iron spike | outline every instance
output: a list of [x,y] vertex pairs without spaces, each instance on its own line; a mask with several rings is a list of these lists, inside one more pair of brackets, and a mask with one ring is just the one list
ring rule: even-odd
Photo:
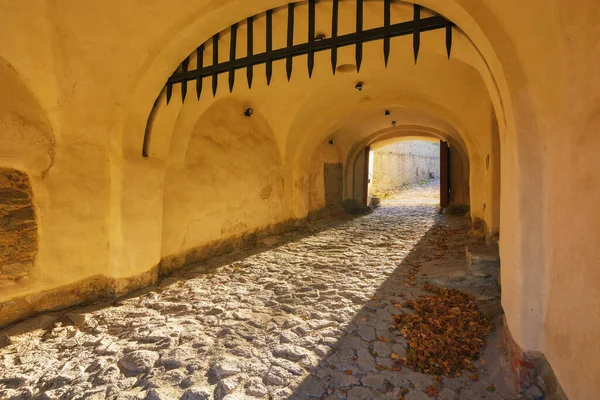
[[173,85],[173,78],[175,78],[177,74],[177,69],[175,69],[175,70],[170,77],[167,82],[166,89],[166,97],[167,105],[168,105],[172,97]]
[[[185,80],[181,82],[181,86],[182,102],[184,102],[187,94],[187,80]],[[186,57],[182,63],[181,65],[182,73],[184,73],[188,71],[189,63],[189,57]]]
[[[198,72],[202,69],[203,65],[204,44],[202,44],[197,48],[196,52],[197,56],[197,68],[196,68]],[[199,73],[196,79],[196,88],[197,98],[199,101],[201,94],[202,90],[202,86],[203,80]]]
[[[309,14],[308,39],[309,43],[315,42],[315,34],[316,4],[315,0],[309,0]],[[308,71],[309,77],[311,79],[314,67],[315,55],[314,50],[309,50],[308,55]]]
[[270,85],[271,80],[272,76],[272,59],[270,58],[270,54],[272,51],[272,18],[273,10],[268,10],[266,14],[266,52],[269,57],[266,62],[266,71],[267,85]]
[[[356,7],[356,32],[360,34],[363,30],[363,0],[357,0]],[[358,39],[356,46],[355,53],[357,72],[359,72],[361,67],[362,59],[363,47],[362,40]]]
[[[236,58],[237,35],[237,29],[239,25],[235,24],[231,26],[231,30],[230,53],[230,61],[233,62]],[[229,84],[230,94],[233,90],[235,78],[235,70],[232,66],[229,71]]]
[[[338,35],[338,24],[339,4],[339,0],[333,0],[332,19],[332,38],[336,38]],[[337,46],[333,46],[331,50],[331,61],[333,74],[335,75],[337,66]]]
[[[287,49],[293,47],[294,22],[294,15],[295,3],[289,3],[288,8],[288,20],[287,43]],[[289,55],[286,59],[286,70],[288,82],[291,78],[292,71],[293,65],[293,56]]]
[[[218,64],[218,34],[214,34],[212,41],[213,51],[213,66]],[[217,72],[213,72],[212,79],[212,88],[213,96],[216,96],[218,85],[218,74]]]
[[[384,26],[387,30],[391,23],[391,0],[385,0],[384,5]],[[391,40],[389,35],[386,35],[383,41],[384,53],[384,60],[385,66],[387,69],[389,59],[390,51],[390,45]]]
[[[247,56],[250,58],[253,54],[253,25],[254,17],[249,17],[247,20]],[[252,88],[253,72],[253,64],[249,63],[247,67],[247,76],[248,88]]]
[[173,84],[168,82],[166,86],[166,99],[167,105],[168,105],[172,96],[172,88]]
[[420,6],[416,4],[414,6],[414,19],[413,21],[415,25],[413,36],[413,46],[415,65],[417,62],[420,46]]
[[453,27],[452,23],[449,22],[446,26],[446,47],[448,59],[450,59],[453,37]]

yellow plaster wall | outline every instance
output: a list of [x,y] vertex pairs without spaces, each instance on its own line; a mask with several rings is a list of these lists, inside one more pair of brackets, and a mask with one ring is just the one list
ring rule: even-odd
[[[35,0],[24,2],[1,0],[0,38],[0,55],[5,61],[2,74],[3,82],[0,97],[4,111],[28,97],[16,111],[21,117],[34,108],[21,142],[10,140],[10,154],[1,153],[3,167],[16,160],[30,174],[40,225],[40,245],[36,264],[38,285],[0,293],[0,301],[97,275],[124,276],[147,271],[159,262],[163,252],[163,184],[172,164],[183,164],[201,111],[210,105],[204,103],[174,117],[177,129],[164,129],[167,140],[152,150],[161,156],[144,160],[140,156],[144,128],[154,101],[171,72],[200,42],[235,22],[286,2],[282,0],[233,1],[183,0],[149,3],[143,0],[121,2],[66,0]],[[463,103],[464,116],[446,112],[459,99],[434,97],[450,82],[461,84],[452,93],[470,95],[472,87],[450,75],[440,75],[440,63],[430,67],[442,84],[428,90],[412,87],[396,105],[439,104],[427,109],[460,132],[471,161],[471,200],[474,208],[490,201],[477,190],[489,191],[489,182],[498,179],[498,173],[486,178],[485,160],[492,143],[489,101],[497,115],[501,163],[492,152],[494,169],[501,168],[501,194],[494,188],[491,199],[501,197],[500,211],[503,303],[511,333],[523,348],[544,351],[570,399],[594,396],[600,351],[596,338],[600,319],[598,176],[596,158],[600,83],[599,8],[596,0],[565,1],[423,0],[419,2],[441,13],[456,23],[465,34],[464,45],[476,50],[463,51],[458,37],[454,56],[473,66],[485,84],[489,97],[486,103],[472,95],[473,104]],[[324,89],[313,96],[306,92],[308,79],[294,78],[283,93],[256,91],[256,110],[268,107],[278,111],[267,117],[293,194],[291,215],[301,216],[309,207],[300,194],[308,192],[308,166],[315,146],[333,130],[335,123],[358,104],[384,109],[394,97],[380,89],[333,108],[330,99],[350,98],[352,83],[358,78],[371,81],[376,71],[366,65],[360,76],[338,77],[340,91],[315,78],[313,84]],[[397,40],[392,53],[398,63],[410,52],[410,41]],[[4,115],[1,136],[11,138],[20,126]],[[486,114],[487,123],[465,130],[474,114]],[[365,49],[365,59],[374,58],[381,64],[379,46]],[[341,153],[346,158],[360,138],[354,138]],[[330,70],[318,60],[314,78]],[[281,74],[273,82],[273,89],[287,85]],[[297,114],[288,100],[293,97],[301,107]],[[418,82],[429,76],[409,74],[411,81]],[[484,216],[497,221],[497,208]],[[421,50],[431,47],[425,38]],[[382,82],[390,82],[390,76],[382,75]],[[473,143],[480,137],[488,143]],[[444,58],[441,45],[437,56]],[[25,155],[25,148],[37,149]],[[371,134],[381,129],[374,125]],[[397,51],[407,45],[406,53]]]
[[290,218],[286,200],[285,185],[289,178],[284,176],[280,154],[268,123],[257,110],[250,119],[243,115],[243,104],[235,100],[224,99],[213,104],[198,121],[190,140],[184,168],[169,168],[165,178],[163,240],[162,253],[163,257],[174,255],[212,242],[251,232],[270,224],[280,222]]

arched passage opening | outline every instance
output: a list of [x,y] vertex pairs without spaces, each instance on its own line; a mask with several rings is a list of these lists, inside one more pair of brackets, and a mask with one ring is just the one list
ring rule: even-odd
[[[133,0],[116,8],[107,2],[38,4],[34,8],[18,2],[2,11],[0,29],[8,39],[0,43],[0,53],[10,67],[2,70],[2,109],[13,115],[2,117],[2,165],[28,174],[38,223],[39,247],[33,269],[40,285],[12,285],[10,290],[0,290],[0,314],[9,318],[85,300],[85,293],[110,297],[156,281],[156,266],[168,258],[181,256],[206,242],[201,239],[204,222],[214,237],[251,233],[226,229],[227,206],[209,203],[225,229],[214,229],[214,219],[199,211],[206,197],[197,187],[211,178],[192,175],[186,157],[199,138],[212,136],[197,123],[211,120],[204,112],[219,114],[220,100],[233,100],[230,113],[242,132],[251,121],[236,119],[251,107],[266,123],[281,162],[273,168],[282,174],[284,196],[278,211],[265,216],[256,197],[240,192],[239,197],[254,200],[243,205],[263,216],[260,226],[270,226],[278,220],[301,221],[315,209],[330,206],[329,195],[319,196],[314,184],[339,175],[341,163],[341,203],[355,201],[350,155],[366,138],[338,130],[332,145],[329,138],[338,123],[369,110],[402,107],[440,118],[447,125],[434,127],[463,141],[469,163],[469,202],[472,217],[484,221],[491,236],[501,235],[503,306],[517,348],[544,352],[572,399],[593,394],[600,347],[593,345],[598,325],[598,201],[596,157],[600,79],[597,69],[598,6],[594,0],[566,1],[418,0],[420,20],[438,15],[454,24],[451,57],[448,61],[446,31],[439,29],[390,38],[388,47],[380,39],[338,47],[336,74],[332,77],[332,47],[312,54],[307,47],[291,59],[292,82],[287,82],[289,54],[280,53],[268,75],[266,63],[254,65],[252,90],[246,90],[247,71],[230,64],[233,25],[238,23],[236,57],[244,55],[249,18],[255,17],[256,56],[266,47],[267,10],[272,10],[273,49],[288,47],[289,0],[210,0],[159,2]],[[296,3],[292,47],[311,41],[331,45],[334,0]],[[197,82],[189,81],[185,104],[179,82],[173,82],[170,106],[163,101],[151,112],[157,96],[177,68],[196,69],[194,53],[204,43],[207,69],[215,57],[221,68],[204,77],[201,100],[195,101]],[[357,1],[339,1],[339,37],[384,26],[386,1],[362,1],[362,26],[357,23]],[[414,3],[391,1],[390,25],[415,20]],[[176,240],[178,211],[168,204],[177,204],[199,220],[184,220],[196,241]],[[29,200],[30,193],[6,184],[2,190]],[[365,127],[365,135],[391,128],[376,123]],[[416,118],[401,124],[431,127],[427,120]],[[319,164],[337,165],[337,173],[327,174]],[[216,97],[211,99],[213,73],[217,74]],[[190,177],[190,197],[186,193],[182,176]],[[487,97],[463,95],[479,91],[484,86]],[[248,227],[260,229],[247,214]],[[387,71],[381,68],[388,52],[390,48]],[[329,151],[315,151],[320,145],[332,146]],[[248,171],[242,171],[248,182],[255,182]],[[232,125],[227,137],[238,137]],[[233,66],[233,92],[228,90]],[[469,67],[479,78],[469,80]],[[419,48],[418,63],[414,65],[415,48]],[[316,24],[310,24],[313,5]],[[214,143],[199,141],[209,149]],[[211,46],[216,33],[219,44]]]
[[[225,80],[226,73],[215,78],[214,72],[201,80],[202,92],[195,92],[192,80],[185,85],[170,81],[156,103],[146,134],[144,152],[148,157],[145,163],[165,170],[165,177],[178,176],[185,168],[190,147],[207,114],[215,113],[225,99],[235,99],[229,115],[241,118],[249,108],[267,121],[272,131],[272,138],[281,156],[282,204],[279,212],[270,214],[259,224],[240,223],[238,231],[226,230],[227,214],[218,215],[216,239],[226,240],[228,231],[232,236],[248,235],[269,226],[300,220],[323,209],[338,210],[344,205],[347,210],[361,202],[363,190],[360,151],[366,145],[398,135],[388,118],[378,118],[388,108],[397,116],[397,127],[409,127],[417,135],[425,134],[451,141],[462,170],[452,175],[457,182],[453,200],[457,206],[471,206],[471,218],[485,222],[484,232],[490,236],[499,230],[500,194],[500,130],[505,128],[506,120],[497,82],[489,62],[470,37],[458,30],[453,35],[452,56],[448,61],[445,32],[429,32],[421,37],[418,63],[414,64],[414,41],[412,37],[398,37],[393,40],[387,68],[379,56],[381,51],[378,43],[364,43],[360,71],[357,67],[356,53],[352,46],[338,49],[338,63],[343,66],[332,76],[329,52],[315,53],[312,75],[294,72],[288,83],[290,65],[295,72],[304,61],[310,62],[310,55],[274,61],[271,66],[259,65],[253,67],[254,77],[251,87]],[[230,57],[244,47],[249,30],[240,23],[235,34],[231,29],[206,42],[199,53],[194,49],[178,67],[177,74],[184,74],[212,62],[216,65],[227,61],[220,43],[231,46]],[[186,259],[186,252],[195,251],[207,242],[172,240],[163,228],[171,223],[165,219],[172,215],[164,208],[154,208],[160,213],[153,213],[154,230],[163,233],[152,240],[162,248],[159,254],[147,254],[127,266],[132,273],[143,260]],[[271,20],[271,28],[285,33],[286,8]],[[187,220],[177,224],[204,226],[204,219],[193,220],[192,213],[182,213]],[[133,137],[126,140],[126,152],[139,152],[141,140],[133,144]],[[254,34],[259,26],[267,32],[267,14],[260,14]],[[243,69],[227,73],[237,82],[243,82]],[[376,7],[365,20],[374,25],[379,13]],[[199,196],[186,198],[188,210],[196,206]],[[123,229],[124,237],[135,230],[129,222]],[[296,16],[311,12],[299,5]],[[347,16],[344,22],[353,27],[355,19]],[[234,36],[238,41],[237,46],[232,46]],[[145,177],[154,182],[156,175]],[[327,193],[324,187],[335,188]]]
[[[270,90],[280,90],[275,94],[257,86],[252,93],[240,88],[232,94],[238,101],[236,115],[242,115],[248,105],[269,121],[281,159],[286,197],[285,214],[263,221],[266,226],[280,218],[291,219],[305,218],[311,206],[308,168],[315,152],[306,149],[321,144],[344,111],[380,107],[427,105],[427,110],[447,121],[463,138],[469,151],[471,188],[482,187],[481,182],[490,182],[481,166],[487,164],[487,144],[478,142],[477,138],[488,140],[489,116],[495,113],[499,116],[499,131],[504,135],[503,150],[508,156],[507,181],[516,199],[508,199],[507,226],[511,234],[520,230],[518,199],[520,170],[515,160],[519,157],[520,145],[528,146],[516,137],[510,91],[504,76],[505,71],[521,80],[518,62],[508,65],[501,64],[490,42],[497,44],[506,60],[514,55],[503,29],[482,9],[459,2],[421,2],[456,23],[465,34],[458,32],[454,49],[465,46],[463,56],[457,49],[455,59],[447,62],[443,34],[433,40],[441,46],[430,47],[423,34],[418,66],[413,70],[414,41],[408,40],[392,43],[405,49],[398,58],[390,57],[388,73],[367,63],[382,49],[365,45],[360,75],[340,77],[332,86],[319,73],[329,69],[328,59],[324,64],[315,54],[314,80],[300,78],[287,85],[285,64],[275,65]],[[165,224],[165,181],[186,166],[189,145],[194,142],[197,123],[214,101],[178,104],[173,99],[169,109],[157,110],[153,128],[156,134],[147,144],[148,160],[139,159],[141,139],[150,109],[167,76],[203,41],[231,24],[284,3],[260,1],[240,7],[238,2],[224,2],[210,14],[219,22],[209,23],[201,11],[185,18],[186,23],[162,39],[163,46],[149,56],[131,85],[131,92],[115,125],[118,136],[111,144],[117,150],[111,157],[111,221],[108,274],[112,276],[134,276],[147,270],[167,257],[187,251],[202,242],[179,244],[166,252]],[[521,252],[521,243],[516,240],[505,245],[517,272],[506,277],[517,295],[524,283],[521,273],[522,258],[531,258],[540,248],[533,246]],[[484,217],[490,208],[487,198],[472,191],[470,198],[473,213]],[[351,149],[359,141],[344,134],[336,141],[340,146],[341,161],[345,165]],[[486,93],[485,102],[467,102],[468,96],[460,96],[461,88]],[[510,296],[507,305],[517,309],[513,314],[513,326],[522,327],[516,322],[526,308],[517,301],[509,304],[516,296]],[[343,185],[342,199],[352,201],[354,187],[346,181]],[[344,65],[356,63],[354,51],[346,54],[339,53]],[[460,114],[460,108],[487,120],[487,127],[481,120],[473,121]],[[358,78],[365,83],[363,95],[353,96]],[[215,102],[228,96],[227,87],[219,86]],[[534,342],[537,332],[519,333],[520,337]],[[529,108],[519,104],[519,112],[527,113]],[[419,86],[424,78],[430,78],[429,85]],[[530,231],[538,228],[537,221],[532,223]],[[424,48],[436,49],[428,55]],[[373,126],[371,131],[379,131],[380,127]],[[189,198],[191,205],[199,199]],[[446,71],[437,77],[435,71]],[[388,87],[387,82],[394,82],[394,87]],[[535,308],[542,315],[539,303]],[[478,76],[471,80],[467,75]]]
[[[447,197],[444,204],[439,204],[448,212],[465,213],[469,211],[471,199],[470,186],[470,168],[469,155],[460,137],[455,137],[438,129],[426,126],[411,125],[397,126],[371,135],[357,145],[352,154],[351,158],[353,162],[348,168],[352,175],[347,177],[351,180],[353,187],[352,191],[355,203],[360,198],[359,193],[365,193],[364,179],[360,178],[365,176],[365,153],[361,152],[361,147],[375,149],[400,141],[419,140],[425,140],[438,144],[445,143],[447,152],[445,159],[446,166],[444,170],[445,178],[445,193]],[[438,162],[441,162],[441,149],[438,155]],[[440,164],[437,169],[442,170]],[[440,201],[442,192],[440,187]]]
[[[447,179],[450,175],[448,170],[449,160],[445,157],[445,166],[441,166],[441,143],[446,144],[438,140],[419,137],[408,137],[403,140],[398,140],[375,143],[369,147],[369,159],[367,196],[371,197],[371,205],[376,206],[393,202],[409,202],[413,199],[406,197],[406,189],[417,186],[427,188],[421,199],[415,199],[442,206],[447,207],[450,190]],[[443,200],[441,194],[440,176],[444,175],[443,185],[446,191]]]

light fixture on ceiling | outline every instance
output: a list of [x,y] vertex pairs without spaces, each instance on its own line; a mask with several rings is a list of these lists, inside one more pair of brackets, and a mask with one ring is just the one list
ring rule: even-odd
[[316,33],[314,40],[316,41],[320,41],[325,39],[326,37],[326,35],[322,33],[318,33],[317,35]]
[[247,117],[251,117],[253,115],[254,111],[252,108],[247,108],[244,113],[245,116]]
[[333,145],[335,142],[336,141],[332,138],[328,143],[331,145]]
[[355,85],[355,89],[359,91],[362,91],[363,89],[363,82],[359,82]]
[[391,111],[389,110],[385,110],[385,115],[387,116],[391,115]]
[[396,127],[394,126],[396,126],[396,121],[392,121],[392,126]]

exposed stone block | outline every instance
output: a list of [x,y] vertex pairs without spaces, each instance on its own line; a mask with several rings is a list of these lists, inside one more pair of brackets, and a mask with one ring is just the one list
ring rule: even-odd
[[468,246],[466,249],[466,256],[468,268],[468,272],[471,276],[485,278],[492,278],[497,280],[499,276],[500,264],[500,258],[498,253],[495,249],[484,246]]
[[529,399],[566,400],[567,397],[556,377],[550,364],[547,359],[542,353],[529,351],[523,351],[519,345],[515,342],[505,320],[504,322],[503,345],[509,358],[510,365],[519,385],[520,391]]
[[10,285],[28,276],[33,266],[38,247],[38,242],[36,214],[33,204],[33,195],[27,175],[21,172],[12,169],[0,168],[0,286]]
[[30,196],[27,192],[11,188],[0,187],[0,205],[26,205],[30,203]]

